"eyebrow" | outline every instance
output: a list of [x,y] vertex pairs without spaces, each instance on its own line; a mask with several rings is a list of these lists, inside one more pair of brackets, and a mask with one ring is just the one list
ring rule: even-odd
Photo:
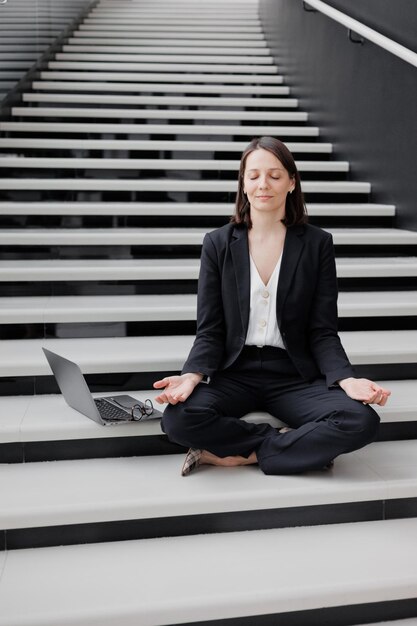
[[[268,171],[284,171],[284,168],[280,168],[279,167],[275,168],[269,168]],[[248,170],[246,171],[251,172],[259,171],[260,170],[256,169],[257,168]]]

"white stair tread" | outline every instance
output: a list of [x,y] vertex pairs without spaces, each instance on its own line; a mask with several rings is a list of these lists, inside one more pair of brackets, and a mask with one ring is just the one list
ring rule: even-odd
[[[102,338],[39,339],[3,340],[0,345],[0,377],[50,375],[50,370],[41,348],[46,347],[78,363],[84,373],[143,372],[181,370],[194,340],[193,336],[176,335],[171,336],[118,337]],[[353,365],[360,364],[411,363],[417,362],[417,330],[357,331],[340,333],[341,340]]]
[[167,13],[164,15],[156,13],[148,14],[144,13],[136,14],[131,12],[127,13],[122,11],[118,14],[114,13],[107,13],[100,9],[95,12],[89,12],[88,16],[83,19],[83,24],[133,24],[143,25],[150,24],[159,24],[179,26],[186,25],[208,25],[213,26],[222,25],[231,26],[229,25],[238,26],[243,25],[260,27],[261,23],[259,17],[255,11],[243,15],[239,12],[238,16],[233,16],[231,12],[224,12],[199,15],[191,10],[189,13],[179,10],[176,15]]
[[[172,170],[193,170],[234,171],[238,174],[240,162],[231,160],[195,159],[159,159],[95,158],[84,158],[70,157],[66,158],[46,157],[34,157],[4,156],[0,155],[0,167],[33,168],[76,168],[97,169]],[[349,172],[349,163],[345,161],[296,161],[297,169],[303,172],[307,171],[326,172]]]
[[95,43],[86,44],[78,39],[70,39],[70,44],[61,46],[64,53],[83,53],[104,54],[117,53],[115,54],[144,55],[151,56],[153,61],[158,59],[159,55],[185,56],[189,54],[195,55],[199,60],[204,61],[209,56],[214,56],[221,59],[228,57],[232,58],[242,56],[246,57],[245,62],[252,62],[252,57],[258,58],[260,63],[265,62],[262,60],[270,58],[270,52],[268,48],[256,48],[217,46],[215,48],[201,44],[185,46],[176,45],[152,45],[116,44],[103,45]]
[[0,131],[70,133],[90,133],[145,134],[168,134],[191,135],[242,135],[246,136],[253,135],[269,134],[289,136],[306,136],[313,137],[319,135],[319,127],[287,126],[283,127],[273,126],[245,126],[211,125],[149,124],[80,123],[24,122],[1,122]]
[[20,117],[35,117],[90,118],[144,119],[192,119],[198,121],[202,120],[251,121],[275,121],[308,122],[308,114],[303,112],[287,112],[279,111],[269,112],[225,111],[205,110],[201,111],[187,110],[136,109],[82,108],[29,107],[12,107],[12,115]]
[[171,38],[168,42],[166,38],[151,37],[153,38],[129,36],[122,37],[111,33],[101,37],[96,33],[91,37],[86,36],[85,33],[77,33],[77,36],[67,38],[72,48],[79,45],[100,46],[118,46],[122,47],[127,51],[131,49],[141,49],[145,47],[151,49],[163,47],[166,50],[177,50],[182,52],[185,48],[192,48],[199,47],[210,48],[215,51],[224,49],[231,52],[235,49],[240,49],[245,46],[244,50],[247,55],[252,51],[256,54],[270,53],[265,40],[252,40],[238,42],[235,38],[220,39],[221,43],[216,39],[204,39],[202,36],[197,42],[192,39],[176,40]]
[[[235,205],[227,203],[182,203],[178,202],[172,203],[156,202],[152,203],[140,202],[67,202],[52,201],[38,202],[26,202],[0,201],[0,215],[136,215],[220,215],[228,216],[233,214]],[[308,216],[395,216],[395,205],[389,205],[370,203],[307,203]]]
[[[50,260],[35,260],[29,262],[25,260],[8,260],[0,261],[0,280],[6,281],[83,280],[185,280],[197,280],[199,271],[199,261],[195,259],[160,260],[156,259],[98,260],[84,259],[63,260],[55,259],[52,264]],[[417,276],[417,257],[336,258],[337,275],[342,278],[389,277],[398,277]]]
[[[219,106],[267,108],[294,108],[298,107],[298,99],[294,98],[222,97],[164,96],[132,96],[112,95],[76,94],[68,93],[64,94],[56,93],[25,93],[22,97],[24,102],[80,103],[95,104],[115,104],[119,105],[126,104],[144,105],[183,106]],[[149,112],[149,108],[145,111]]]
[[[157,30],[153,29],[137,28],[132,31],[116,31],[112,29],[91,29],[86,30],[77,30],[72,33],[73,37],[81,40],[95,38],[102,40],[106,39],[113,39],[130,38],[136,45],[142,41],[152,41],[156,42],[160,41],[166,44],[176,40],[180,42],[180,45],[184,45],[185,40],[199,43],[203,40],[212,40],[218,44],[225,45],[225,42],[233,40],[242,45],[247,42],[249,46],[254,43],[256,44],[267,45],[263,33],[239,32],[222,32],[215,29],[211,29],[197,32],[193,29],[188,30],[167,29],[165,30],[161,28]],[[50,35],[48,31],[40,33],[43,35]],[[25,35],[25,31],[19,31],[21,36]]]
[[[191,76],[197,76],[202,73],[206,82],[221,82],[217,76],[217,72],[220,78],[222,74],[232,74],[233,82],[248,82],[242,77],[246,74],[256,73],[256,81],[262,81],[269,82],[269,75],[276,77],[278,70],[276,66],[260,65],[211,64],[186,63],[162,63],[109,62],[67,61],[50,61],[46,66],[52,70],[74,70],[132,72],[159,72],[159,74],[166,72],[186,72]],[[254,78],[251,74],[249,82],[254,82]],[[282,76],[280,76],[281,80],[275,82],[282,82]]]
[[[11,323],[62,323],[147,321],[196,320],[197,295],[191,294],[164,294],[166,295],[84,296],[15,297],[1,297],[0,324]],[[339,317],[344,317],[417,316],[417,291],[388,291],[384,292],[339,292],[338,305]]]
[[[121,425],[114,428],[101,426],[87,418],[68,406],[61,395],[36,395],[34,396],[0,396],[0,443],[36,441],[57,441],[79,439],[101,439],[106,438],[157,435],[161,434],[159,419]],[[417,404],[415,394],[416,385],[415,380],[384,380],[378,382],[385,388],[391,390],[392,394],[387,404],[383,407],[375,407],[383,423],[410,422],[417,420]],[[282,425],[281,421],[264,412],[252,412],[243,419],[257,423],[267,422],[276,427]],[[152,389],[151,390],[129,391],[129,395],[142,400],[149,398],[153,401],[158,392]],[[156,408],[162,411],[164,407],[155,403]],[[95,393],[94,396],[104,396],[108,393]],[[107,394],[114,395],[121,392],[114,391]]]
[[155,37],[162,36],[157,33],[163,34],[172,32],[177,36],[182,36],[183,33],[188,33],[197,39],[202,33],[217,35],[217,33],[225,35],[232,34],[237,34],[240,38],[244,38],[247,34],[252,35],[257,35],[260,40],[264,38],[261,26],[241,26],[243,25],[234,26],[222,25],[218,23],[210,25],[202,25],[201,22],[193,25],[175,24],[171,25],[155,24],[95,24],[87,23],[79,25],[79,31],[87,32],[102,31],[110,30],[113,34],[117,32],[137,32],[138,34],[151,33],[155,33]]
[[230,53],[222,54],[212,52],[208,55],[199,55],[196,49],[189,51],[189,54],[177,54],[173,48],[167,54],[152,54],[125,52],[117,52],[117,50],[110,50],[107,52],[103,52],[92,50],[86,52],[75,50],[72,46],[69,50],[56,54],[55,59],[59,61],[65,60],[72,61],[106,61],[129,62],[152,63],[204,63],[210,63],[227,65],[234,64],[245,65],[250,64],[271,65],[275,62],[270,55],[259,56],[239,54],[234,51],[232,56]]
[[[145,72],[97,71],[61,71],[48,70],[40,72],[42,78],[53,80],[71,80],[92,81],[96,80],[107,81],[120,81],[137,83],[144,82],[153,83],[158,82],[189,83],[210,83],[259,84],[278,85],[283,83],[283,77],[279,75],[256,74],[252,75],[241,74],[193,73],[158,72],[154,71]],[[21,72],[19,76],[24,75]]]
[[269,509],[410,497],[414,497],[417,484],[417,440],[377,442],[358,451],[338,457],[330,475],[321,471],[295,476],[265,476],[257,466],[239,468],[201,467],[198,473],[186,480],[180,474],[183,455],[132,457],[1,465],[0,483],[2,496],[2,505],[0,513],[0,529],[8,529],[164,517],[179,515],[196,515],[249,510]]
[[[180,623],[267,614],[413,598],[417,583],[416,561],[417,555],[417,519],[402,519],[318,526],[189,536],[85,545],[9,551],[2,554],[3,574],[0,585],[1,626],[46,626],[66,623],[81,626],[132,626],[158,626]],[[190,560],[197,556],[200,567],[190,575]],[[260,563],[255,576],[248,574],[248,564]],[[232,564],[233,576],[229,567],[219,567],[220,554],[222,562]]]
[[[176,140],[137,140],[127,139],[123,140],[115,139],[65,139],[43,138],[18,138],[14,137],[6,138],[0,138],[0,148],[31,148],[54,149],[75,149],[86,150],[90,149],[107,150],[166,150],[178,152],[182,151],[203,152],[221,151],[241,153],[247,147],[247,141],[206,141],[194,140],[188,141]],[[298,152],[315,153],[332,153],[332,144],[326,143],[300,142],[286,141],[286,146],[294,153]]]
[[[290,92],[290,87],[284,86],[238,85],[204,85],[156,83],[140,83],[136,84],[132,83],[126,84],[118,82],[115,77],[113,82],[100,82],[100,76],[95,76],[94,82],[90,75],[88,87],[85,82],[77,82],[79,77],[73,78],[66,73],[64,77],[56,72],[54,77],[50,77],[48,72],[41,72],[42,81],[34,81],[31,86],[35,89],[42,90],[69,91],[73,92],[80,91],[97,91],[101,93],[109,92],[139,92],[182,93],[214,94],[214,95],[224,94],[251,95],[288,95]],[[49,77],[52,80],[45,80]]]
[[[237,192],[237,180],[217,180],[157,179],[135,179],[69,178],[0,178],[0,189],[17,189],[22,190],[26,189],[47,190],[84,190],[111,191],[115,190],[126,191],[181,191],[188,192],[192,191],[217,192]],[[302,190],[307,193],[350,193],[369,194],[371,190],[371,183],[364,182],[342,181],[303,181]],[[366,232],[363,236],[358,233],[358,237],[367,238]],[[343,231],[339,234],[343,238]],[[387,231],[387,238],[391,237]]]
[[[41,229],[11,229],[0,230],[0,245],[71,245],[140,245],[144,246],[157,245],[201,245],[207,230],[195,228],[160,228],[115,228]],[[417,232],[397,229],[347,229],[325,229],[332,233],[334,245],[417,245]]]

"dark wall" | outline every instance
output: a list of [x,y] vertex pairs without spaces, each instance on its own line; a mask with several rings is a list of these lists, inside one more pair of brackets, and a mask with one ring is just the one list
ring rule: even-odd
[[[292,95],[300,99],[300,109],[310,112],[311,123],[320,126],[322,139],[333,143],[337,157],[351,161],[351,180],[369,181],[372,185],[372,201],[395,204],[397,208],[398,226],[417,230],[417,68],[368,41],[362,45],[350,43],[346,28],[318,12],[311,13],[304,10],[301,0],[260,0],[261,17],[269,44],[278,65],[292,91]],[[329,4],[402,44],[410,47],[415,40],[417,11],[417,3],[413,0],[329,0]]]

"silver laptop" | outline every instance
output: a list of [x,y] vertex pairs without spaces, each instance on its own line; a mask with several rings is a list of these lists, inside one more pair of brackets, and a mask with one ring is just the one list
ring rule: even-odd
[[81,370],[77,364],[47,349],[42,348],[54,375],[61,392],[68,405],[89,418],[102,425],[116,425],[140,420],[160,418],[163,414],[154,408],[149,400],[141,401],[128,395],[121,395],[93,398]]

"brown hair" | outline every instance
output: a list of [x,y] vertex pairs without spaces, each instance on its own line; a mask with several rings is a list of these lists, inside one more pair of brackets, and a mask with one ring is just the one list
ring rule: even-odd
[[307,212],[301,187],[300,176],[291,153],[284,143],[273,137],[266,136],[258,138],[253,138],[242,154],[240,165],[238,183],[238,189],[236,199],[235,212],[230,221],[235,224],[246,224],[249,229],[252,227],[250,212],[250,205],[248,200],[244,193],[244,176],[246,165],[246,161],[249,154],[255,150],[262,148],[269,151],[275,155],[287,171],[289,175],[295,182],[295,186],[293,192],[287,194],[285,209],[285,218],[281,221],[288,227],[307,222]]

